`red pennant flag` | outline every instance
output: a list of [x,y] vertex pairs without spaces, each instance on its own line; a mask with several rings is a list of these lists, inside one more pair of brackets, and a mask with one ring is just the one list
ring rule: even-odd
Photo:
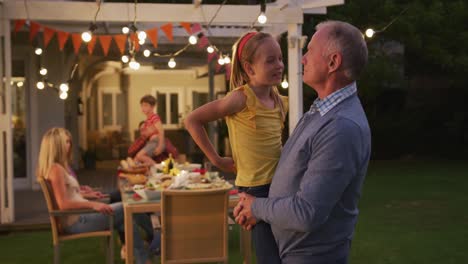
[[32,41],[39,31],[41,27],[41,25],[35,22],[32,22],[31,20],[30,24],[30,28],[29,39],[31,43]]
[[212,61],[210,60],[217,59],[218,55],[214,52],[212,53],[208,53],[208,63]]
[[75,54],[78,54],[79,51],[81,46],[82,40],[81,35],[77,33],[73,33],[72,35],[71,33],[72,42]]
[[157,28],[152,28],[154,29],[150,29],[146,31],[146,33],[148,37],[151,41],[152,42],[154,47],[157,48],[158,46],[158,33]]
[[180,24],[186,31],[190,36],[192,33],[191,27],[191,23],[185,22],[180,22]]
[[44,27],[44,35],[43,33],[44,39],[44,48],[48,48],[47,47],[50,42],[50,41],[53,37],[56,31],[56,30],[53,29],[48,27]]
[[171,23],[167,23],[169,24],[166,24],[162,26],[161,25],[161,30],[163,30],[163,31],[167,37],[170,41],[173,41],[173,25]]
[[64,48],[64,46],[67,41],[69,37],[70,33],[61,31],[57,31],[57,35],[59,46],[60,51],[62,51]]
[[19,20],[15,20],[14,31],[14,33],[18,32],[21,28],[22,29],[26,22],[26,20],[22,19],[17,19]]
[[226,68],[225,66],[226,70],[225,74],[226,76],[226,80],[230,80],[231,72],[231,64],[226,64]]
[[138,36],[137,38],[137,34],[133,33],[131,33],[130,37],[131,41],[133,44],[134,46],[135,44],[135,51],[139,51],[140,46]]
[[194,24],[192,26],[192,30],[193,34],[197,33],[202,31],[201,24],[199,23]]
[[203,35],[199,40],[198,45],[199,48],[203,48],[209,45],[209,41],[207,37]]
[[221,69],[222,67],[223,66],[218,63],[214,63],[216,64],[215,67],[215,72],[218,73]]
[[113,36],[114,40],[116,43],[121,54],[122,55],[124,54],[125,50],[126,43],[127,37],[127,35],[121,34],[119,35],[115,35]]
[[87,44],[88,52],[91,56],[92,54],[93,53],[97,38],[94,35],[88,43]]
[[99,41],[103,50],[105,57],[106,55],[107,57],[110,46],[112,38],[112,36],[108,35],[100,35],[99,37],[98,35]]

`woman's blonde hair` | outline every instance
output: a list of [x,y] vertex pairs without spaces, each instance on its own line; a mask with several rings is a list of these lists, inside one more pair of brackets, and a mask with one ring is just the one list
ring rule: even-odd
[[[231,63],[230,89],[231,91],[238,87],[245,85],[249,82],[249,77],[246,72],[243,66],[245,62],[252,64],[257,51],[266,39],[274,39],[272,35],[267,33],[261,32],[254,32],[250,31],[241,36],[235,43],[233,47]],[[273,86],[272,93],[275,104],[279,106],[282,116],[283,122],[286,116],[286,112],[278,90],[276,86]],[[242,54],[238,54],[239,45],[243,38],[252,33],[256,34],[249,39],[248,39],[242,48],[241,53]]]
[[64,168],[68,168],[71,156],[70,152],[67,151],[67,139],[71,139],[71,135],[69,131],[63,128],[55,127],[48,130],[44,135],[42,139],[40,148],[38,164],[37,169],[37,178],[47,178],[49,172],[53,164],[60,164]]

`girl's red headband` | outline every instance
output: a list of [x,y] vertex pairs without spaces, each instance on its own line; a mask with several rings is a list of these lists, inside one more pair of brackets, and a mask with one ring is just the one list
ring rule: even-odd
[[258,33],[256,32],[251,32],[247,34],[246,34],[240,41],[238,45],[237,51],[237,55],[239,62],[241,59],[241,55],[244,47],[248,41],[249,40]]

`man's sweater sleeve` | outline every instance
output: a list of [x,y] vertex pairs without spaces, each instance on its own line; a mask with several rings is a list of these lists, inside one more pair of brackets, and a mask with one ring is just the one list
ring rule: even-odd
[[[310,155],[306,170],[300,183],[299,189],[291,192],[289,196],[277,198],[256,198],[252,205],[253,215],[258,219],[288,230],[294,230],[300,232],[310,232],[320,227],[327,219],[354,175],[356,175],[359,157],[359,151],[362,145],[362,137],[359,127],[353,122],[347,119],[337,118],[332,120],[321,129],[310,141],[305,152]],[[286,175],[274,175],[283,182],[291,178]],[[291,177],[299,177],[299,175],[291,175]]]

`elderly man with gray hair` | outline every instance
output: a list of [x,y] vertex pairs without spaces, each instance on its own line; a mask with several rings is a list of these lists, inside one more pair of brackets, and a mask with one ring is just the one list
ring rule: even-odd
[[283,263],[300,264],[347,264],[352,239],[358,215],[358,204],[371,153],[371,137],[368,122],[357,94],[356,80],[366,64],[368,55],[367,47],[360,31],[355,27],[347,23],[338,21],[326,21],[318,25],[302,61],[304,67],[303,80],[317,92],[318,96],[309,110],[299,122],[284,147],[272,181],[268,198],[256,198],[243,193],[234,213],[238,223],[249,229],[258,221],[263,220],[271,225]]

